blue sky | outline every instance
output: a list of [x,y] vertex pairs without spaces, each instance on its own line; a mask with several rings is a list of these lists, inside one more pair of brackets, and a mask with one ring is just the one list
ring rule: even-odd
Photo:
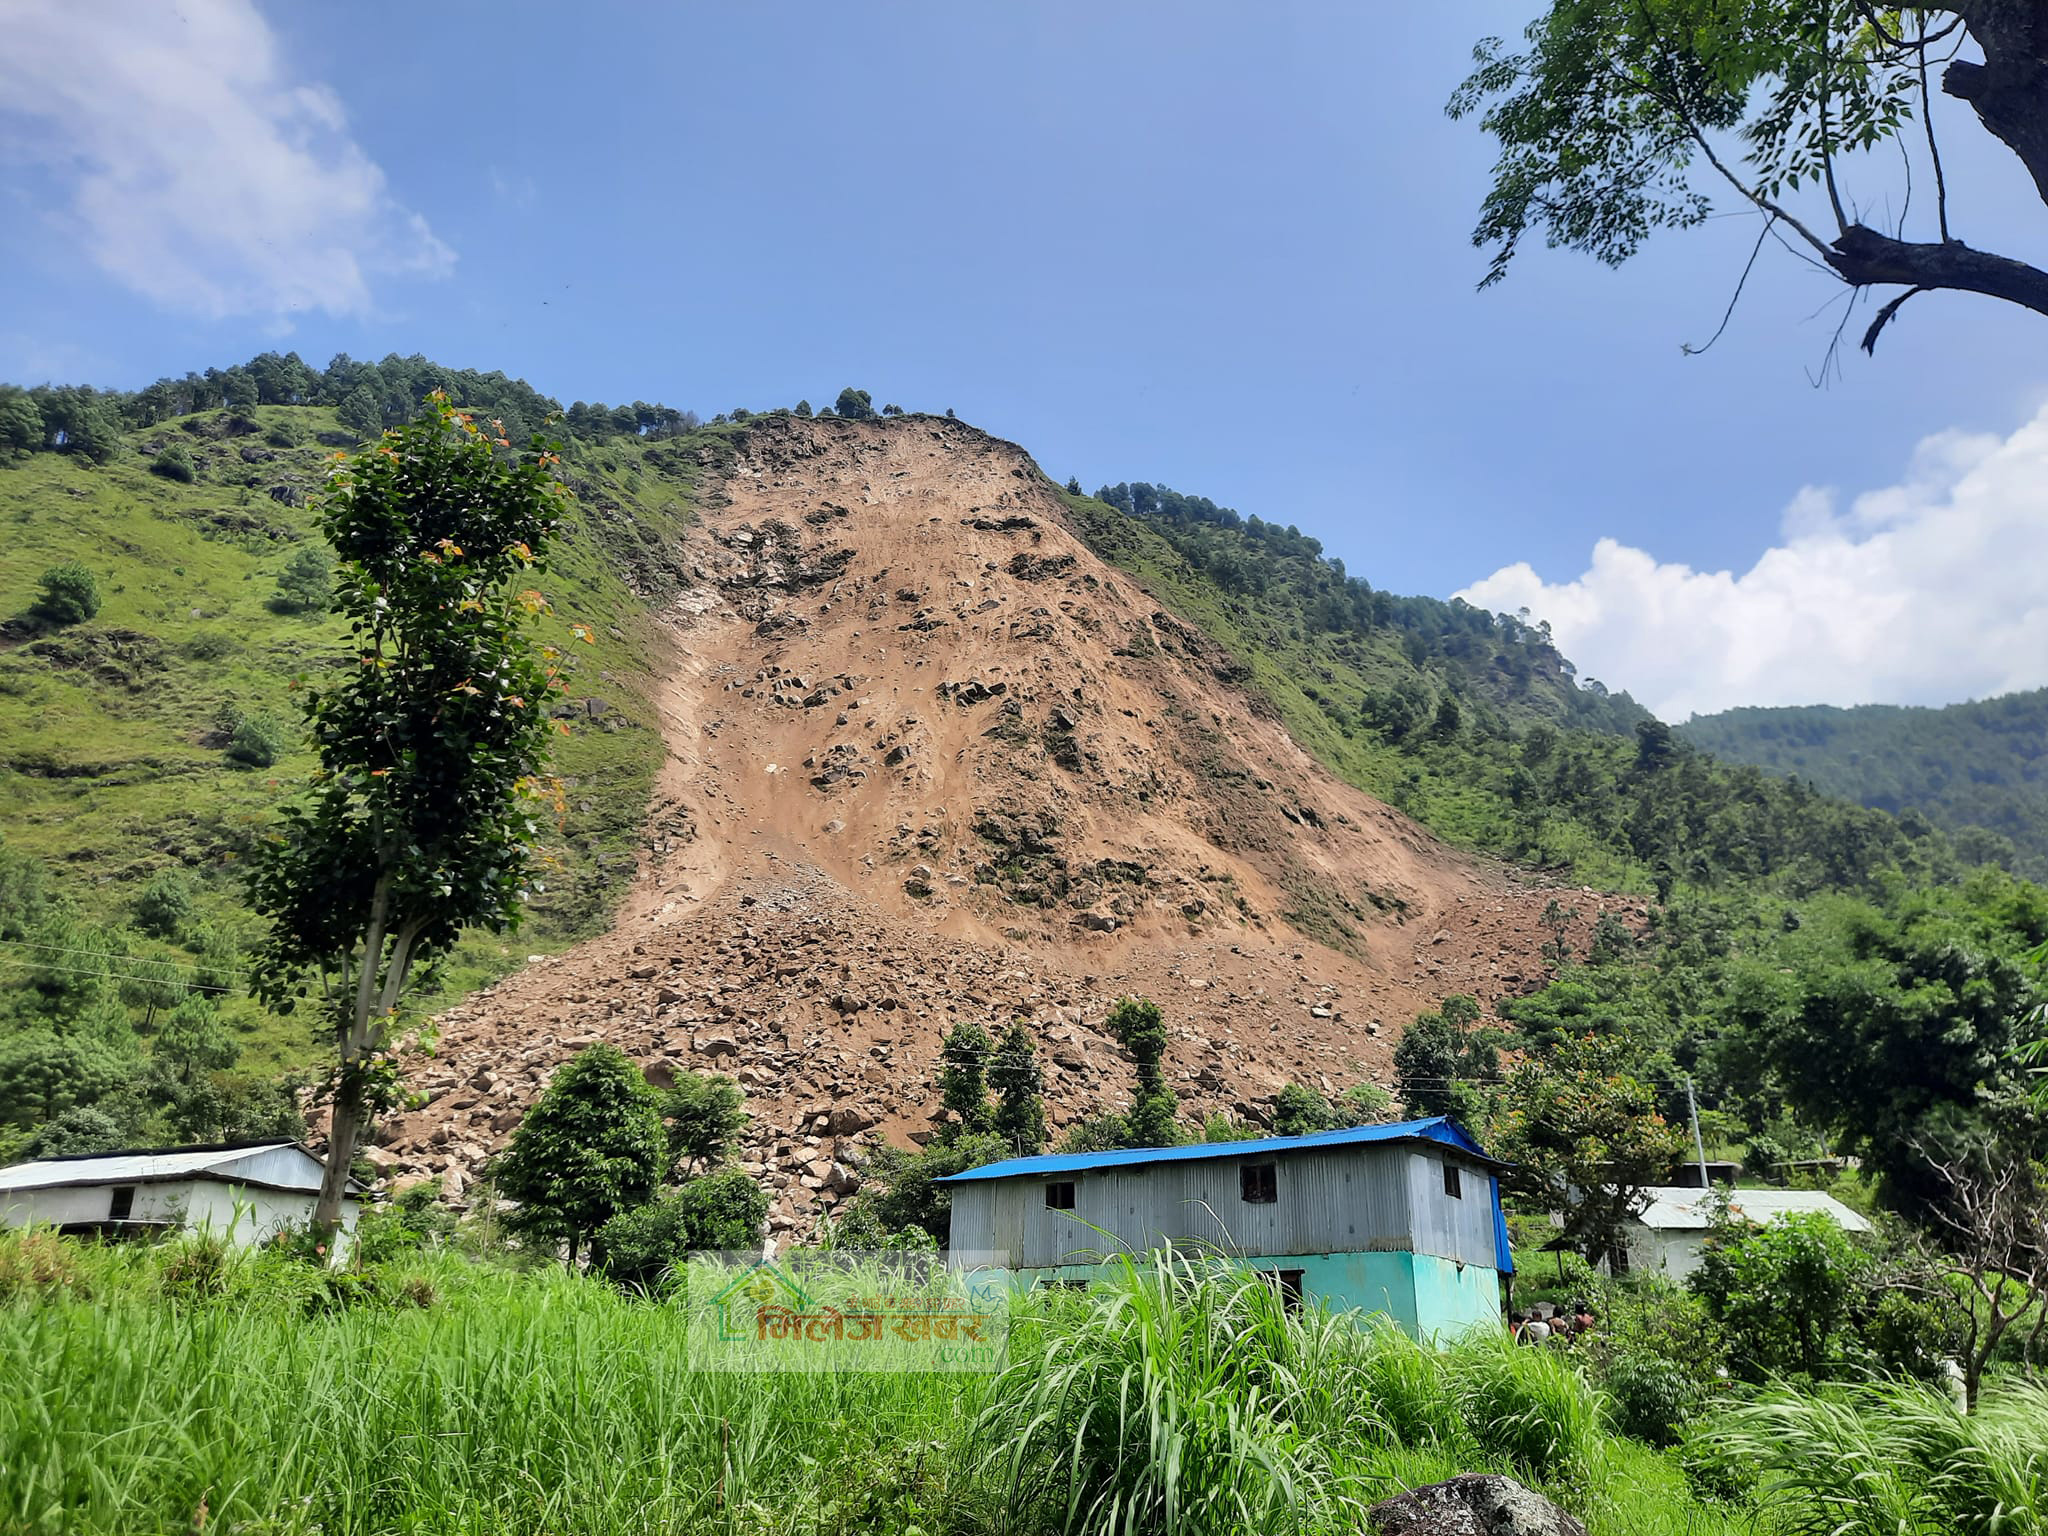
[[[1441,111],[1481,34],[1519,32],[1536,0],[1404,8],[1330,4],[586,6],[544,12],[466,5],[10,0],[13,64],[0,60],[0,240],[0,378],[132,385],[272,347],[376,357],[393,350],[518,374],[563,400],[652,398],[711,412],[827,398],[849,382],[911,408],[946,409],[1028,446],[1054,475],[1161,481],[1308,530],[1375,584],[1548,612],[1584,666],[1672,715],[1739,702],[1935,701],[2048,682],[2048,607],[2015,590],[1992,622],[1928,629],[2024,551],[2048,556],[2048,509],[2030,489],[2048,380],[2038,319],[1981,300],[1933,295],[1908,308],[1872,362],[1852,352],[1828,389],[1811,387],[1839,313],[1836,287],[1786,258],[1763,262],[1726,336],[1703,358],[1679,352],[1713,331],[1757,228],[1744,217],[1661,239],[1619,273],[1572,254],[1531,250],[1500,288],[1475,293],[1484,258],[1468,244],[1492,145]],[[2043,208],[1999,147],[1956,122],[1948,155],[1959,234],[2017,255],[2041,244]],[[1917,587],[1929,548],[1961,559],[1938,592]],[[1979,541],[1956,551],[1958,516]]]

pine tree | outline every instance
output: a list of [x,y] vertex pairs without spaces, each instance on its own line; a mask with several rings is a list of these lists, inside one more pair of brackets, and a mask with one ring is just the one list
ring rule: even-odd
[[989,1063],[993,1048],[985,1031],[971,1021],[956,1025],[943,1040],[940,1085],[944,1107],[959,1117],[959,1130],[969,1134],[989,1131],[992,1119],[987,1093]]
[[997,1096],[993,1130],[1009,1144],[1016,1155],[1034,1155],[1044,1149],[1047,1131],[1043,1099],[1044,1077],[1036,1055],[1034,1043],[1021,1020],[1011,1025],[994,1053],[988,1076]]

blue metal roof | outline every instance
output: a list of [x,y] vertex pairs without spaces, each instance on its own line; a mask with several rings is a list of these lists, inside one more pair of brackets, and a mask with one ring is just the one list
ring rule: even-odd
[[1348,1128],[1294,1137],[1276,1137],[1247,1141],[1204,1143],[1162,1148],[1142,1148],[1083,1154],[1049,1155],[1010,1159],[978,1167],[935,1182],[954,1183],[1037,1176],[1178,1161],[1237,1158],[1295,1151],[1383,1143],[1428,1141],[1451,1146],[1492,1167],[1503,1167],[1450,1118],[1440,1116],[1410,1121]]

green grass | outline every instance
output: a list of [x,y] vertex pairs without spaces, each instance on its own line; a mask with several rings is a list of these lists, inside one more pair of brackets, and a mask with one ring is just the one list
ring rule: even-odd
[[1262,1280],[1172,1256],[1131,1262],[1115,1280],[1081,1295],[1039,1293],[1016,1304],[1008,1363],[999,1375],[695,1373],[687,1367],[680,1302],[642,1303],[552,1266],[526,1271],[426,1255],[340,1282],[274,1252],[228,1260],[201,1245],[97,1251],[51,1237],[0,1236],[0,1429],[0,1530],[144,1534],[206,1530],[276,1533],[804,1533],[1128,1533],[1355,1532],[1372,1500],[1468,1470],[1503,1470],[1546,1489],[1603,1536],[1749,1530],[1690,1497],[1674,1462],[1600,1430],[1597,1399],[1563,1359],[1487,1341],[1434,1355],[1391,1331],[1320,1316],[1289,1317]]
[[1912,1383],[1885,1384],[1815,1396],[1779,1389],[1721,1415],[1702,1445],[1704,1459],[1756,1480],[1757,1497],[1785,1530],[1841,1536],[2039,1536],[2048,1530],[2048,1385],[2014,1380],[1989,1387],[1972,1416],[1959,1415],[1943,1393]]
[[[150,875],[177,866],[197,881],[204,915],[250,936],[238,881],[240,859],[314,765],[301,737],[292,684],[336,666],[344,636],[328,614],[277,614],[269,605],[285,562],[316,536],[314,505],[332,449],[316,439],[338,427],[326,408],[264,407],[246,414],[265,430],[221,436],[225,413],[207,413],[127,435],[123,454],[104,467],[48,452],[0,469],[0,532],[10,549],[0,575],[0,839],[44,864],[58,890],[93,921],[118,921]],[[686,524],[701,474],[695,447],[723,450],[725,437],[712,432],[703,445],[626,441],[570,450],[567,468],[580,493],[540,587],[554,604],[537,634],[568,654],[570,702],[602,701],[556,744],[553,768],[565,779],[567,818],[548,842],[549,874],[526,931],[508,942],[474,937],[453,954],[425,1003],[443,1003],[538,951],[551,951],[602,927],[631,876],[648,792],[663,754],[652,684],[660,646],[648,609],[673,585],[674,541]],[[44,569],[72,559],[94,570],[104,605],[92,621],[52,632],[30,614]],[[275,1071],[315,1059],[307,1033],[238,997],[226,1010],[245,1037],[244,1068]],[[227,761],[217,723],[226,709],[270,718],[284,728],[289,751],[270,769],[243,770]],[[157,442],[183,443],[197,463],[193,484],[149,473]],[[571,621],[594,627],[596,648],[570,643]],[[289,423],[302,444],[280,448],[265,433]],[[0,952],[0,984],[22,968],[13,949]],[[300,504],[272,498],[276,486],[292,486]],[[177,953],[141,940],[138,953]]]

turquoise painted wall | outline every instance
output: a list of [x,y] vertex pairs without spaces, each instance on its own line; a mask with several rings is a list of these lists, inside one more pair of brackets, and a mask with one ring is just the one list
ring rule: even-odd
[[[1412,1337],[1425,1341],[1450,1339],[1475,1328],[1502,1326],[1498,1273],[1491,1268],[1405,1252],[1354,1252],[1333,1254],[1245,1258],[1242,1262],[1264,1271],[1301,1269],[1304,1300],[1334,1313],[1356,1310],[1387,1315]],[[1051,1269],[1014,1271],[1019,1283],[1088,1283],[1104,1277],[1103,1265],[1069,1265]]]
[[1458,1265],[1455,1261],[1429,1255],[1411,1255],[1412,1271],[1416,1294],[1416,1335],[1431,1339],[1452,1337],[1480,1327],[1502,1327],[1502,1315],[1499,1273],[1492,1268],[1473,1264]]

